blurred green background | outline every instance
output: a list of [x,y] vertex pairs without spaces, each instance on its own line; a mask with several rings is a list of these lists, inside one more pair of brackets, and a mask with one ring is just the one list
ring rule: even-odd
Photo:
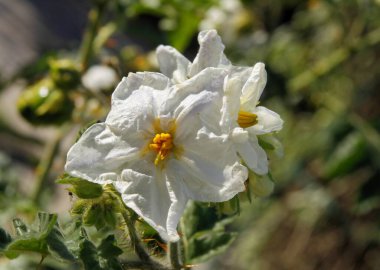
[[[68,94],[75,114],[67,124],[55,122],[31,124],[22,118],[17,110],[17,101],[28,86],[43,78],[49,71],[49,59],[60,58],[76,59],[79,53],[82,71],[95,63],[109,66],[122,76],[132,71],[157,70],[153,50],[160,44],[171,44],[192,60],[198,49],[196,37],[199,30],[214,28],[218,30],[226,47],[226,54],[234,64],[251,66],[260,61],[265,62],[268,73],[268,82],[261,101],[263,105],[280,114],[285,121],[284,128],[278,135],[284,147],[284,157],[272,154],[270,166],[276,184],[274,192],[268,197],[254,199],[252,203],[243,202],[240,216],[232,226],[236,227],[241,233],[228,251],[199,269],[271,270],[276,269],[380,269],[380,9],[380,0],[251,0],[205,0],[183,1],[178,0],[44,1],[12,1],[0,0],[0,7],[0,163],[0,226],[8,228],[12,218],[19,215],[27,217],[38,209],[59,212],[62,218],[69,216],[70,197],[62,186],[54,185],[54,179],[62,173],[66,153],[78,131],[85,123],[102,119],[107,110],[110,92],[106,89],[89,95],[80,91]],[[87,14],[91,8],[101,18],[92,40],[95,45],[87,56],[82,54],[89,32]],[[39,160],[53,151],[55,157],[40,189],[36,187],[41,176]],[[62,102],[68,106],[68,101],[59,100],[51,106],[57,108]],[[57,139],[61,142],[58,149],[51,149]],[[0,269],[9,262],[0,258]]]

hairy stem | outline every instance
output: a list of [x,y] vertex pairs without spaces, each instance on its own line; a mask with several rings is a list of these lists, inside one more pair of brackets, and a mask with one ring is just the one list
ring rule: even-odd
[[180,261],[179,242],[179,241],[175,242],[169,242],[169,257],[173,270],[178,270],[182,269],[182,266]]
[[130,238],[133,248],[139,259],[145,262],[152,263],[152,261],[148,253],[146,252],[139,239],[136,231],[134,222],[128,215],[126,211],[123,211],[122,213],[125,223],[126,223]]

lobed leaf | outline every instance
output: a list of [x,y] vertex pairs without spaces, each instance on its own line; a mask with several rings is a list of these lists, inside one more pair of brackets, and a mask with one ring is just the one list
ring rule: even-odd
[[190,264],[203,262],[220,253],[226,250],[236,237],[236,233],[226,231],[226,226],[234,220],[235,216],[225,216],[218,214],[216,207],[208,207],[199,203],[191,202],[189,205],[184,214],[182,222],[187,225],[183,229],[184,245],[186,257],[186,263]]

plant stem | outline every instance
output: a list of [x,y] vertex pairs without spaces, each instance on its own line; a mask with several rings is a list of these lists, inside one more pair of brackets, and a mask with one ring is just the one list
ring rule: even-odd
[[88,17],[88,25],[85,32],[80,50],[80,55],[81,69],[82,73],[87,69],[90,60],[93,54],[93,43],[98,31],[103,13],[107,4],[107,1],[102,1],[96,4],[90,11]]
[[122,214],[128,230],[131,242],[135,252],[139,258],[141,260],[144,262],[153,263],[148,253],[146,252],[139,239],[134,225],[134,221],[131,220],[126,211],[123,211]]
[[179,242],[179,241],[175,242],[169,242],[169,257],[173,270],[178,270],[182,269],[182,266],[180,261]]
[[63,130],[59,130],[58,132],[52,140],[52,141],[48,143],[45,147],[44,153],[37,167],[36,172],[36,181],[34,191],[32,198],[33,202],[38,205],[40,202],[40,198],[42,191],[44,188],[48,179],[49,173],[55,157],[59,149],[60,144],[62,137],[64,133]]

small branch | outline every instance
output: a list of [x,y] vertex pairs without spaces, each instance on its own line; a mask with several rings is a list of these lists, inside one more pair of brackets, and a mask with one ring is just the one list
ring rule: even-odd
[[81,69],[83,73],[87,68],[90,60],[93,54],[93,44],[99,28],[102,16],[104,12],[105,8],[107,4],[107,1],[101,1],[94,6],[90,11],[88,17],[88,25],[85,33],[83,39],[80,52]]
[[48,143],[45,147],[44,153],[37,167],[36,172],[36,181],[34,191],[32,195],[32,199],[35,204],[39,204],[40,197],[48,179],[49,173],[55,157],[59,150],[61,140],[64,133],[63,130],[59,130],[58,132],[52,140],[52,141]]
[[169,257],[171,265],[174,270],[178,270],[182,269],[182,266],[180,260],[179,244],[179,240],[178,242],[169,242]]

